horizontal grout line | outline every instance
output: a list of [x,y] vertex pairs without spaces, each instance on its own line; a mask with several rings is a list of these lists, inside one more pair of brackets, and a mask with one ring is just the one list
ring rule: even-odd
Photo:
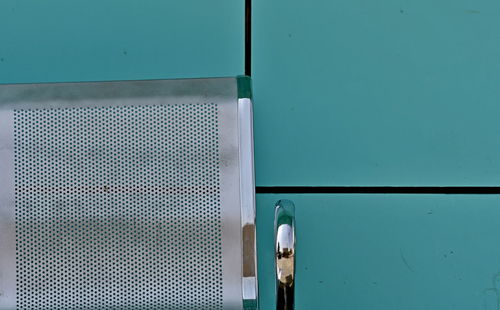
[[373,194],[500,194],[500,187],[360,187],[326,186],[275,186],[277,187],[256,186],[256,193],[261,194],[265,193],[280,194],[321,194],[340,193]]

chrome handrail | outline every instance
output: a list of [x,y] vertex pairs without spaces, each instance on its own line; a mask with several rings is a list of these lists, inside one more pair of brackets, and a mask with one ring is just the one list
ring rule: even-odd
[[295,207],[292,201],[286,200],[281,200],[276,203],[275,216],[275,255],[276,277],[276,295],[277,299],[276,306],[276,310],[294,310],[295,267]]

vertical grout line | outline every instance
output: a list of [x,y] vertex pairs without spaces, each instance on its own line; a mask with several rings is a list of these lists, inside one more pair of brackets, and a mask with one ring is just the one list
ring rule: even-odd
[[245,75],[247,76],[251,76],[251,40],[252,42],[251,33],[251,21],[252,13],[251,0],[245,0],[245,44],[244,49],[245,57]]

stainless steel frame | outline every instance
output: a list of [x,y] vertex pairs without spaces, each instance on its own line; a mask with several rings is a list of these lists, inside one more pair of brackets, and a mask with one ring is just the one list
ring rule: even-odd
[[138,81],[86,83],[29,84],[19,85],[0,85],[0,165],[2,169],[0,176],[0,309],[16,309],[16,294],[20,288],[16,286],[16,240],[14,188],[14,131],[13,120],[14,110],[27,109],[88,108],[97,107],[152,106],[170,104],[193,104],[207,102],[217,103],[219,107],[220,145],[221,203],[222,225],[222,265],[223,301],[224,309],[256,309],[258,296],[255,226],[255,208],[251,92],[250,79],[246,77],[233,78]]

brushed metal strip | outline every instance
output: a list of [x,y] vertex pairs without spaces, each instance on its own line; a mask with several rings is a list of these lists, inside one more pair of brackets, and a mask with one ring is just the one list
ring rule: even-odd
[[0,110],[0,208],[0,305],[0,309],[15,309],[16,305],[16,260],[15,256],[16,252],[15,215],[14,180],[14,118],[13,111],[9,110]]
[[242,309],[242,293],[240,289],[242,276],[241,271],[242,262],[241,253],[236,252],[235,249],[241,249],[241,196],[239,185],[240,172],[238,167],[240,166],[238,148],[239,150],[238,122],[237,87],[236,83],[232,83],[231,87],[232,93],[228,98],[229,99],[219,113],[219,117],[220,127],[225,129],[221,131],[220,142],[220,163],[221,175],[224,176],[221,180],[221,205],[223,217],[222,222],[223,246],[223,255],[224,301],[224,309]]

